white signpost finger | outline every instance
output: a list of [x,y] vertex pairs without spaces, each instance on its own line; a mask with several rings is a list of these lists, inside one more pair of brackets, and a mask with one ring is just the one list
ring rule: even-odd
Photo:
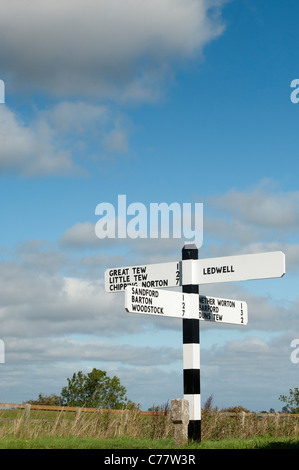
[[272,278],[281,278],[285,273],[285,255],[280,251],[272,252],[231,256],[225,257],[191,260],[187,262],[190,264],[184,264],[182,283],[183,285],[190,284],[202,284],[223,282],[238,281]]
[[127,286],[134,285],[139,285],[146,288],[169,287],[181,286],[181,262],[169,262],[165,263],[144,265],[107,269],[105,272],[105,290],[108,292],[117,292],[124,291]]
[[184,294],[180,292],[170,291],[159,289],[149,289],[138,286],[128,286],[125,290],[125,309],[130,313],[155,315],[179,318],[184,318],[187,311],[190,319],[191,317],[196,314],[196,300],[192,294]]
[[199,320],[242,325],[247,325],[248,321],[248,314],[247,303],[243,301],[233,300],[205,296],[199,295]]

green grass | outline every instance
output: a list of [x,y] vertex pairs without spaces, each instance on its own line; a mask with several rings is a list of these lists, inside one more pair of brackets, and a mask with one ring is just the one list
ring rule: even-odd
[[[120,437],[112,439],[83,438],[79,437],[60,437],[54,436],[52,437],[43,437],[31,439],[22,439],[13,437],[5,438],[0,441],[0,449],[96,449],[175,449],[173,439],[170,438],[157,440],[145,439],[137,439],[129,437]],[[251,439],[225,439],[214,441],[203,441],[200,443],[193,442],[184,447],[184,449],[299,449],[299,439],[290,438],[256,437]]]
[[[30,410],[30,421],[26,421],[24,410],[1,410],[0,417],[0,449],[175,449],[174,442],[174,429],[170,413],[152,416],[140,414],[138,410],[125,414],[112,414],[106,411],[97,413],[54,412],[50,411]],[[294,419],[277,415],[260,417],[255,414],[248,415],[245,419],[240,412],[230,417],[218,411],[204,410],[202,426],[202,443],[191,442],[182,449],[299,449],[299,423],[298,418]]]
[[190,449],[194,448],[195,449],[201,448],[199,449],[299,449],[299,439],[295,438],[288,438],[260,437],[258,436],[253,438],[247,439],[224,439],[213,441],[203,441],[199,444],[200,443],[193,443],[189,444],[186,448]]
[[11,438],[0,440],[0,449],[168,449],[173,449],[174,447],[172,439],[151,440],[149,439],[139,439],[120,437],[113,439],[81,438],[77,437],[46,437],[27,440],[16,438]]

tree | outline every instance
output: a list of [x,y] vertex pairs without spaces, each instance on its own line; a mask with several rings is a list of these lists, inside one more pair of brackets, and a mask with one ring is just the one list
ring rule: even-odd
[[290,395],[288,396],[284,395],[280,395],[279,400],[283,401],[286,405],[286,406],[291,413],[299,413],[299,390],[298,388],[294,388],[294,390],[290,389],[289,391]]
[[68,406],[73,406],[115,409],[125,408],[128,404],[125,387],[120,384],[120,381],[115,375],[112,379],[108,377],[106,372],[94,368],[91,372],[86,375],[81,371],[74,373],[71,379],[67,378],[68,386],[63,387],[61,394],[62,402]]

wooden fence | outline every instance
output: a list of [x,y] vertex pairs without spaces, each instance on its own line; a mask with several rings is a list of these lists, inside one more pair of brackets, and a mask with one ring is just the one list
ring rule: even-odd
[[[4,403],[0,402],[0,412],[1,408],[20,409],[24,409],[24,420],[27,421],[37,422],[48,421],[46,420],[35,420],[30,419],[30,411],[32,410],[66,412],[75,412],[78,416],[81,412],[94,413],[101,413],[108,412],[114,414],[127,414],[132,410],[124,409],[121,410],[107,409],[87,408],[83,407],[54,406],[46,405],[37,405],[25,403],[25,404],[8,403]],[[162,415],[166,413],[163,411],[138,411],[139,414],[146,415]],[[0,418],[0,421],[14,421],[14,419],[10,418]],[[48,422],[53,421],[52,419]]]
[[[134,410],[123,409],[121,410],[107,409],[103,409],[79,407],[58,406],[42,405],[28,404],[4,403],[0,402],[0,412],[1,408],[20,409],[24,409],[24,420],[36,422],[46,421],[48,420],[34,420],[30,419],[30,411],[33,410],[55,411],[66,412],[75,412],[78,416],[81,412],[94,413],[102,413],[107,412],[117,414],[127,414]],[[277,419],[284,418],[299,418],[299,414],[277,413],[259,413],[245,412],[243,411],[238,413],[232,412],[223,412],[219,411],[218,413],[222,415],[224,414],[228,416],[234,417],[241,413],[242,419],[244,421],[246,416],[254,415],[260,418],[271,417],[276,417]],[[138,410],[138,413],[142,415],[165,415],[166,411],[144,411]],[[13,418],[0,418],[0,421],[13,421]]]

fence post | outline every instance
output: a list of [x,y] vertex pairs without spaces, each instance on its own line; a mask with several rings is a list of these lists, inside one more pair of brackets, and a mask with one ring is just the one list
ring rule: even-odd
[[124,429],[127,425],[129,417],[129,413],[130,413],[128,409],[126,409],[124,413],[124,424],[123,422]]
[[241,412],[242,414],[242,428],[244,428],[246,414],[247,413],[243,411]]
[[176,447],[180,447],[185,444],[188,440],[188,435],[189,413],[189,401],[185,399],[172,399],[171,402],[171,413],[172,421],[174,425],[174,441]]
[[81,414],[82,408],[83,407],[77,407],[76,410],[75,418],[75,422],[76,424],[79,419]]
[[29,421],[30,417],[31,404],[27,403],[25,404],[24,415],[24,425],[27,425]]

